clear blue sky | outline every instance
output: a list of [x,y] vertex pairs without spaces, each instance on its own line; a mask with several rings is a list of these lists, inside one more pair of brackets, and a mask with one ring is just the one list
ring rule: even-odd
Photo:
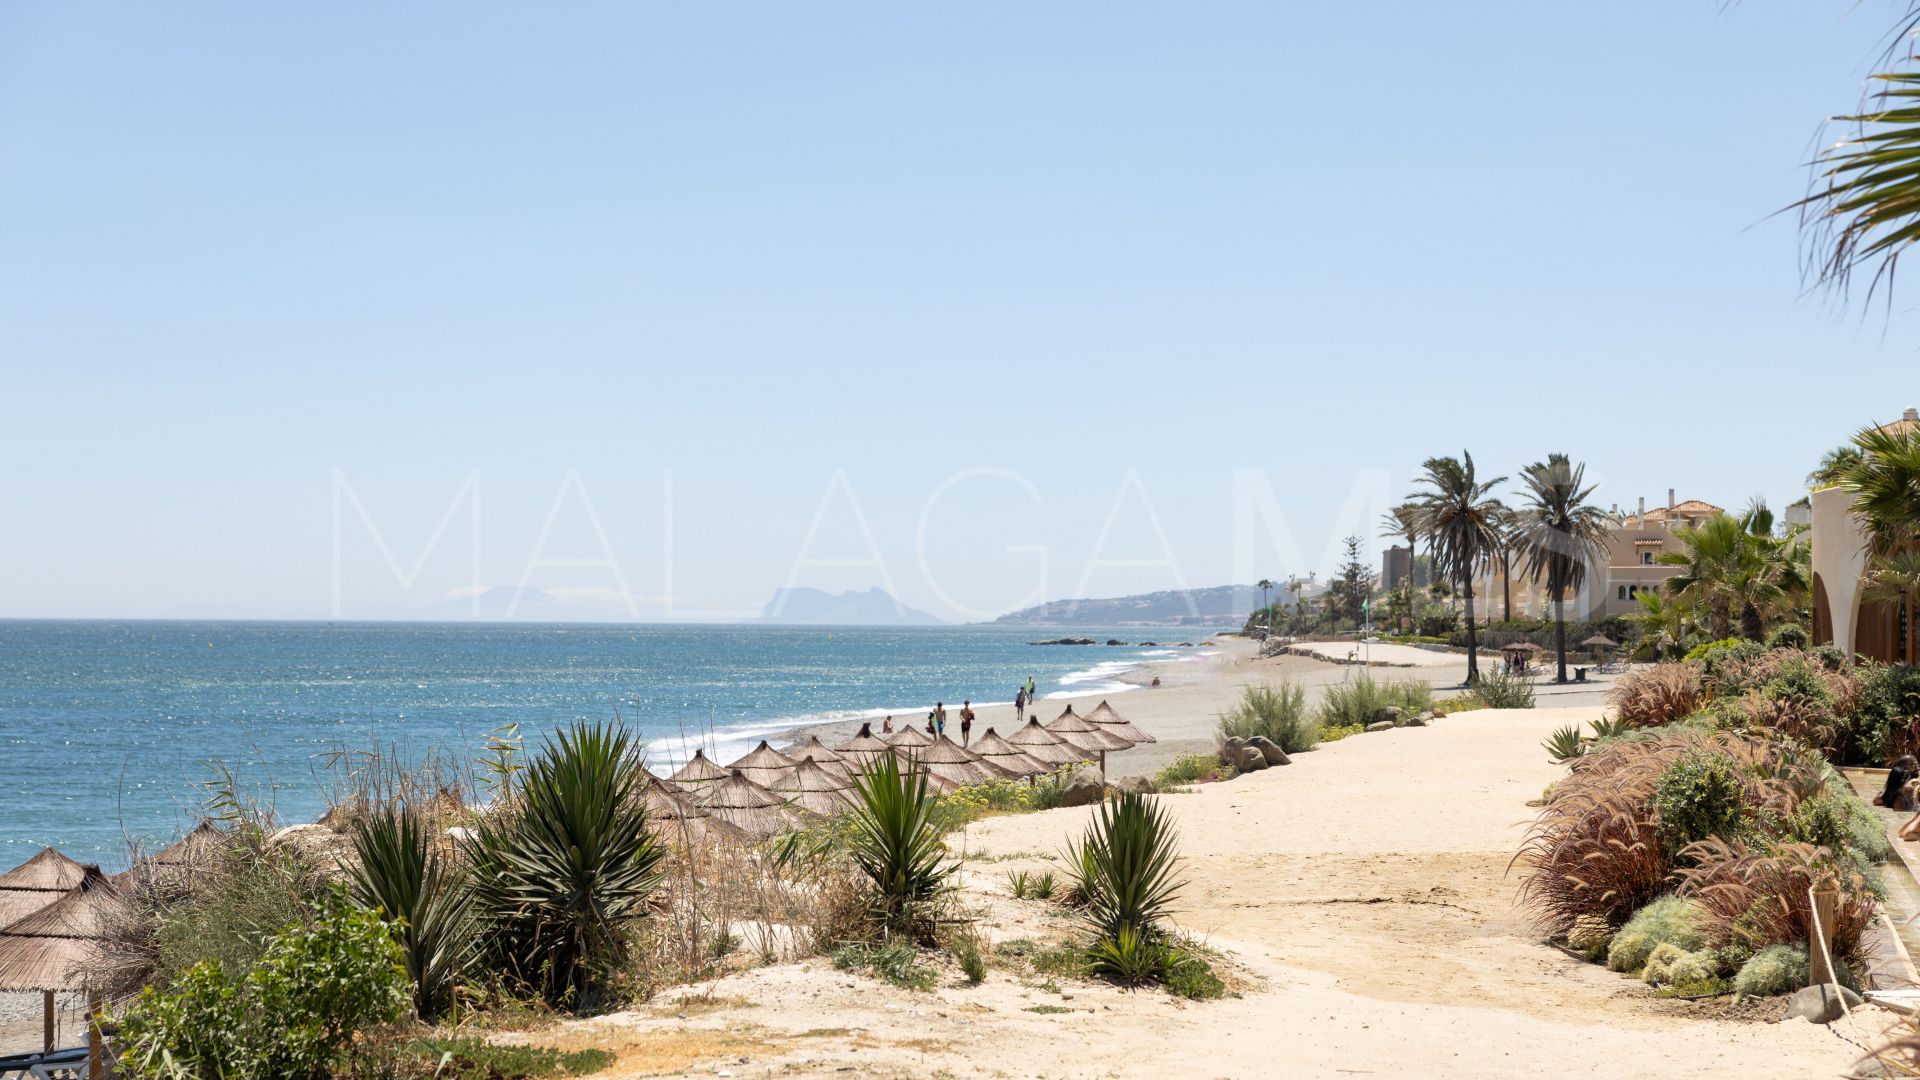
[[[0,616],[328,617],[334,609],[334,491],[349,488],[408,571],[470,474],[481,482],[478,540],[464,504],[408,588],[397,583],[348,497],[339,535],[343,614],[465,614],[463,586],[520,583],[551,594],[517,614],[578,615],[665,612],[664,470],[673,470],[675,614],[753,610],[786,581],[835,589],[882,583],[874,566],[794,566],[825,496],[812,557],[878,560],[905,601],[952,617],[1009,608],[1043,586],[1050,597],[1171,587],[1226,583],[1247,567],[1276,577],[1326,563],[1347,508],[1403,491],[1420,458],[1466,448],[1499,473],[1559,449],[1588,461],[1607,501],[1793,499],[1819,452],[1920,398],[1910,291],[1889,317],[1804,294],[1793,217],[1769,215],[1802,194],[1820,118],[1853,105],[1899,6],[1889,0],[1771,5],[1666,0],[1573,6],[1525,4],[508,5],[6,4],[0,23]],[[1234,555],[1234,469],[1264,470],[1299,556],[1267,541]],[[543,557],[618,560],[625,587],[606,566],[529,565],[550,509],[561,495]],[[915,540],[929,496],[960,474],[928,516],[924,559]]]

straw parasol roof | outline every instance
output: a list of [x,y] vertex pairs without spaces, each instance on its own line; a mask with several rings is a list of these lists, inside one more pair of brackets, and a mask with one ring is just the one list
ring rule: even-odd
[[1108,731],[1104,726],[1092,723],[1074,712],[1072,705],[1068,704],[1062,713],[1052,721],[1044,725],[1049,732],[1068,739],[1081,748],[1103,752],[1130,748],[1134,744],[1122,736]]
[[1006,738],[1007,742],[1026,754],[1055,768],[1092,760],[1094,754],[1043,727],[1036,718],[1029,719],[1025,725]]
[[1085,718],[1089,722],[1100,725],[1104,730],[1130,740],[1133,744],[1151,743],[1158,742],[1155,738],[1136,727],[1122,717],[1106,700],[1102,700]]
[[0,929],[41,910],[80,885],[86,875],[86,867],[49,846],[0,876]]
[[851,758],[843,753],[829,748],[816,735],[810,737],[808,741],[790,754],[797,762],[810,760],[821,766],[825,771],[850,783],[852,774],[855,766]]
[[758,784],[736,771],[712,784],[700,802],[708,814],[737,828],[753,839],[765,839],[796,828],[805,823],[802,814],[789,806],[781,796]]
[[925,777],[927,790],[934,793],[947,793],[958,789],[962,785],[949,776],[934,772],[930,766],[921,759],[922,752],[928,748],[916,747],[892,747],[889,752],[899,764],[901,771],[909,774],[916,773]]
[[824,817],[834,815],[853,806],[855,802],[850,783],[842,776],[831,772],[821,764],[806,758],[800,762],[774,790],[799,808]]
[[1500,651],[1504,653],[1533,653],[1541,651],[1541,647],[1530,642],[1520,641],[1509,643],[1501,646]]
[[797,763],[795,759],[773,748],[764,738],[754,750],[731,763],[728,768],[756,783],[769,788],[789,775]]
[[1050,772],[1056,766],[1026,753],[997,734],[990,726],[985,733],[971,743],[967,748],[986,761],[1021,776],[1036,776]]
[[224,839],[223,833],[209,820],[202,820],[195,828],[173,844],[137,862],[127,870],[111,877],[114,884],[123,888],[138,881],[168,880],[177,881],[189,878],[195,873],[209,869],[217,858]]
[[942,735],[929,746],[917,751],[916,756],[932,775],[951,782],[957,787],[966,787],[1014,777],[1019,774],[990,762]]
[[745,835],[727,822],[713,818],[691,798],[670,781],[654,778],[645,786],[644,797],[649,820],[661,826],[658,832],[697,843],[710,839],[743,839]]
[[932,745],[933,737],[920,728],[910,724],[893,732],[880,736],[885,741],[894,746],[921,747]]
[[705,756],[703,749],[697,749],[695,755],[670,777],[672,781],[690,792],[703,793],[713,784],[728,777],[731,773]]
[[1618,647],[1618,642],[1603,634],[1597,633],[1580,642],[1581,645],[1599,648],[1611,648]]
[[97,958],[100,945],[113,921],[120,894],[96,865],[86,865],[80,882],[58,899],[0,931],[0,991],[73,991],[87,988],[87,975]]
[[863,723],[857,735],[837,748],[837,752],[853,772],[857,772],[865,765],[890,752],[890,744],[871,733],[871,723]]

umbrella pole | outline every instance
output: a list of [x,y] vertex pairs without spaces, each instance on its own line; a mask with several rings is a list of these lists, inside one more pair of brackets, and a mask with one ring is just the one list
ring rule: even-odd
[[94,1078],[103,1076],[102,1045],[100,1027],[102,1000],[99,991],[90,989],[88,997],[88,1077]]
[[49,1053],[54,1049],[55,1035],[55,993],[51,990],[43,990],[43,1053]]

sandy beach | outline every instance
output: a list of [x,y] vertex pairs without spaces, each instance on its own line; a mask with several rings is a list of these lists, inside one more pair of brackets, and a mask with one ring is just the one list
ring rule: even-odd
[[[1603,686],[1541,688],[1540,709],[1459,713],[1429,726],[1356,736],[1296,757],[1295,764],[1160,798],[1180,829],[1187,879],[1178,922],[1219,951],[1240,985],[1240,996],[1204,1005],[1092,983],[1049,986],[994,970],[979,987],[951,978],[931,992],[910,992],[835,970],[823,959],[763,967],[667,995],[643,1009],[563,1025],[538,1039],[619,1050],[615,1078],[662,1075],[1279,1076],[1638,1077],[1707,1074],[1792,1078],[1841,1074],[1891,1021],[1872,1007],[1834,1028],[1772,1023],[1781,1004],[1656,1000],[1642,984],[1573,959],[1544,943],[1514,904],[1518,881],[1508,868],[1540,791],[1563,772],[1538,747],[1553,727],[1598,717]],[[1248,684],[1286,678],[1320,689],[1357,670],[1298,657],[1256,659],[1250,643],[1230,642],[1213,663],[1166,665],[1161,688],[1127,693],[1115,706],[1162,742],[1115,756],[1110,773],[1147,772],[1175,754],[1211,748],[1213,720]],[[1053,867],[1052,856],[1087,825],[1086,808],[985,819],[959,836],[966,902],[994,941],[1055,936],[1072,928],[1061,908],[1010,898],[1007,873]],[[1417,670],[1440,685],[1459,681],[1463,666]],[[1006,720],[988,709],[978,730]]]

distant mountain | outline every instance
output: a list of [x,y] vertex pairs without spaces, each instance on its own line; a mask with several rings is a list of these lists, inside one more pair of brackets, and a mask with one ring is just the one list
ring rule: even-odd
[[1111,626],[1177,626],[1238,628],[1253,609],[1259,606],[1260,591],[1252,586],[1229,585],[1198,589],[1166,591],[1111,598],[1059,600],[1004,615],[993,621],[999,625],[1107,627]]
[[761,620],[785,624],[871,626],[902,625],[942,625],[945,621],[928,613],[905,607],[886,591],[877,587],[862,592],[850,591],[834,595],[818,589],[801,587],[777,590],[762,611]]

